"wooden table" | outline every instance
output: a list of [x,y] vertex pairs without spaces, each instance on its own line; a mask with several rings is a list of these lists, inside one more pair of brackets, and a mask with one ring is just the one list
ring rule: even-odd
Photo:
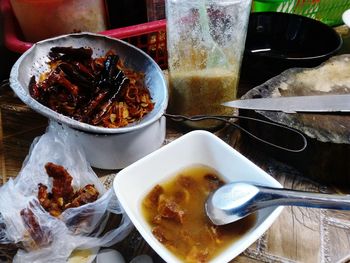
[[[344,262],[350,262],[350,212],[292,207],[286,207],[282,213],[269,230],[252,245],[232,262],[246,262],[250,263],[261,262],[305,262],[309,263],[318,262],[325,263]],[[4,184],[8,179],[17,175],[28,152],[34,138],[43,134],[47,125],[47,120],[27,107],[15,97],[7,83],[3,83],[0,88],[0,185]],[[224,128],[215,134],[241,152],[276,179],[287,188],[320,192],[340,192],[336,188],[319,184],[303,177],[297,170],[275,160],[251,146],[242,144],[240,132],[231,128]],[[152,256],[155,262],[163,262],[141,237],[135,229],[125,240],[114,247],[122,252],[127,262],[137,255],[146,253]],[[107,188],[111,187],[113,179],[118,171],[94,170]],[[169,143],[183,134],[177,127],[168,123],[165,143]],[[350,51],[350,31],[342,27],[338,29],[342,35],[345,44],[341,54]],[[245,83],[241,83],[240,90],[240,95],[244,94],[250,87]],[[4,261],[4,251],[0,251],[0,262]],[[350,193],[350,188],[344,190]]]
[[[350,262],[350,212],[333,211],[329,210],[292,207],[286,207],[281,215],[268,231],[251,246],[232,262],[322,262],[326,263],[341,262]],[[47,125],[47,120],[31,110],[16,98],[6,83],[1,86],[0,95],[0,184],[4,184],[11,177],[15,177],[19,171],[34,138],[44,133]],[[286,187],[296,189],[312,191],[333,192],[337,189],[320,185],[305,178],[294,169],[267,156],[251,148],[247,149],[241,143],[239,131],[230,128],[226,128],[215,133],[223,140],[242,152],[259,166],[270,174]],[[155,262],[163,262],[135,230],[125,240],[115,246],[123,253],[124,257],[128,260],[139,254],[147,253],[152,256]],[[119,171],[109,171],[95,170],[107,188],[111,186],[114,176]],[[165,143],[169,143],[184,133],[175,127],[168,123]]]

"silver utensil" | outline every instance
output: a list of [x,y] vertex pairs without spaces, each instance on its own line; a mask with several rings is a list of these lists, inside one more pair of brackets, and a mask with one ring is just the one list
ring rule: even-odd
[[307,192],[293,190],[280,188],[274,188],[256,185],[250,183],[240,182],[235,182],[224,185],[209,195],[205,205],[206,213],[211,221],[216,225],[224,225],[238,220],[260,209],[273,206],[300,206],[318,208],[346,210],[350,210],[350,195],[340,195],[326,194]]
[[287,113],[304,112],[350,112],[350,94],[338,94],[336,95],[326,95],[304,96],[279,97],[267,98],[262,98],[239,100],[232,101],[223,103],[224,106],[226,106],[243,109],[259,110],[270,111],[282,111]]

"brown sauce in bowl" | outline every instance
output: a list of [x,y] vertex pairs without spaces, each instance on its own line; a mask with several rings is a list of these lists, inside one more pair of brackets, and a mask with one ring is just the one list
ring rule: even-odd
[[215,170],[207,166],[196,165],[187,168],[181,171],[174,177],[168,181],[155,186],[144,199],[142,204],[143,214],[150,225],[154,236],[163,244],[176,256],[183,261],[188,262],[207,262],[213,258],[252,228],[256,220],[256,216],[254,214],[234,223],[223,226],[216,226],[212,224],[206,215],[204,205],[209,193],[221,186],[224,182]]

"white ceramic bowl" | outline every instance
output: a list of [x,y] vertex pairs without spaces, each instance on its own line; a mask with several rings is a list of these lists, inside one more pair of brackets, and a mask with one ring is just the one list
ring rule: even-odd
[[[91,33],[79,33],[59,36],[41,41],[35,44],[18,59],[12,68],[10,76],[10,83],[11,87],[20,99],[32,109],[54,121],[65,125],[71,129],[74,135],[82,145],[88,160],[92,166],[104,169],[121,169],[158,148],[162,145],[165,137],[165,121],[162,117],[168,102],[168,92],[166,83],[162,71],[154,60],[147,54],[138,48],[128,43],[121,40]],[[140,121],[121,128],[107,128],[95,126],[81,122],[52,110],[40,103],[30,96],[28,88],[29,82],[32,76],[35,76],[37,80],[41,74],[48,70],[48,54],[53,46],[91,47],[93,50],[93,57],[97,57],[107,54],[105,53],[113,48],[124,63],[126,67],[145,74],[145,83],[149,90],[155,105],[153,110],[142,118]]]
[[[161,183],[174,176],[181,170],[195,164],[201,164],[209,166],[217,170],[226,182],[235,181],[243,181],[256,183],[267,186],[276,187],[282,187],[277,181],[227,144],[211,133],[204,131],[193,131],[166,145],[122,170],[115,178],[113,187],[121,204],[137,229],[144,238],[157,253],[168,263],[181,261],[176,257],[154,237],[148,224],[144,218],[141,208],[142,201],[147,194],[156,184]],[[217,263],[228,262],[246,249],[255,241],[267,230],[282,211],[282,207],[276,208],[268,208],[261,210],[257,213],[257,220],[251,229],[238,240],[236,241],[210,262]]]
[[166,131],[166,121],[164,116],[154,122],[140,129],[133,131],[123,133],[109,134],[100,134],[88,133],[73,129],[67,128],[72,135],[76,138],[76,141],[80,143],[85,153],[87,161],[89,162],[91,166],[102,169],[121,169],[127,166],[159,148],[164,142]]

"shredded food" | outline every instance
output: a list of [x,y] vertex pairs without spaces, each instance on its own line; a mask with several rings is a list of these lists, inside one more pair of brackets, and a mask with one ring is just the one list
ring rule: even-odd
[[94,125],[111,128],[123,127],[140,120],[148,113],[153,110],[154,106],[149,90],[145,85],[145,78],[144,73],[135,71],[126,67],[114,50],[109,50],[103,57],[92,58],[93,50],[89,47],[74,48],[70,47],[53,47],[49,53],[49,70],[41,75],[37,81],[33,75],[29,84],[29,90],[32,97],[44,105],[55,111],[80,121]]

